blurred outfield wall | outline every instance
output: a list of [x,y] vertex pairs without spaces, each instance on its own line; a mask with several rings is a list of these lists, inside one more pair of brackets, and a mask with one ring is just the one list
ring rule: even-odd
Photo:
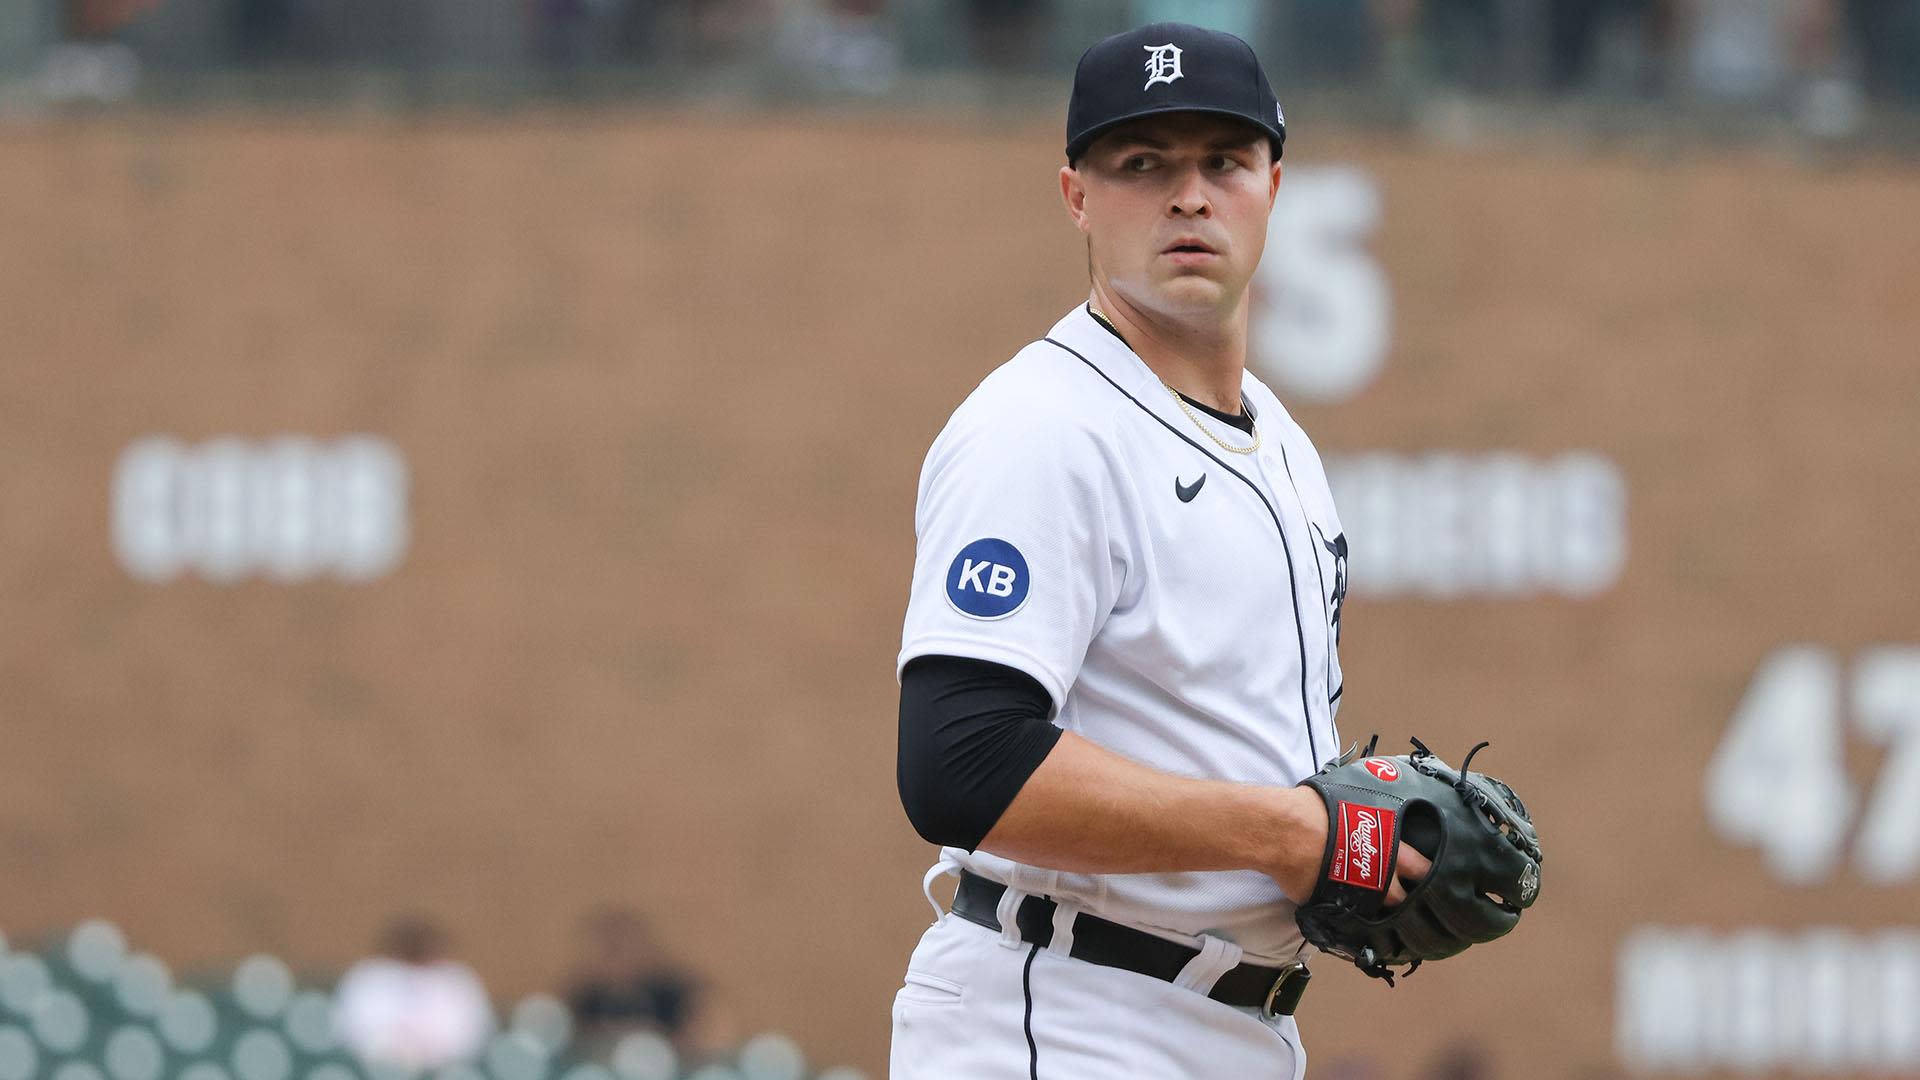
[[[890,995],[927,912],[916,885],[929,859],[894,799],[894,658],[912,554],[912,499],[923,450],[973,383],[1084,296],[1083,252],[1057,204],[1053,126],[994,132],[925,120],[636,110],[405,119],[131,116],[0,132],[0,381],[0,725],[0,927],[16,934],[103,914],[182,968],[267,948],[311,969],[343,968],[396,910],[439,913],[496,994],[556,985],[580,914],[604,900],[633,902],[759,1026],[795,1031],[813,1054],[882,1067]],[[1871,161],[1818,170],[1752,151],[1667,156],[1513,147],[1451,148],[1301,129],[1262,287],[1259,361],[1331,462],[1354,551],[1342,642],[1346,734],[1418,735],[1448,754],[1490,737],[1485,763],[1525,793],[1548,843],[1543,900],[1516,936],[1384,989],[1326,960],[1301,1018],[1317,1069],[1376,1060],[1397,1078],[1462,1040],[1490,1052],[1500,1075],[1593,1077],[1717,1064],[1832,1076],[1919,1070],[1920,950],[1912,936],[1920,867],[1920,504],[1919,171]]]

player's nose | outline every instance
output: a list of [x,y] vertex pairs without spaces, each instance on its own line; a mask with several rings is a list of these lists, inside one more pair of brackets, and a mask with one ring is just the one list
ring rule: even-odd
[[1169,215],[1179,217],[1209,217],[1211,210],[1210,200],[1200,170],[1196,168],[1184,171],[1169,203]]

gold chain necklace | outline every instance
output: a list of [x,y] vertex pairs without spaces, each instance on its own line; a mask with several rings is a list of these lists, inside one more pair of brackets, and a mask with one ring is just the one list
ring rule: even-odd
[[1252,454],[1261,448],[1261,438],[1257,425],[1257,421],[1253,423],[1252,444],[1244,448],[1233,446],[1216,435],[1202,420],[1179,392],[1163,382],[1178,405],[1194,425],[1213,442],[1227,452],[1239,455]]
[[[1163,381],[1163,386],[1167,388],[1180,408],[1197,428],[1223,450],[1238,455],[1252,454],[1260,449],[1261,437],[1250,410],[1245,411],[1252,425],[1252,444],[1244,448],[1236,447],[1219,438],[1198,416],[1179,392]],[[1112,322],[1089,302],[1087,309],[1090,315],[1125,344],[1125,339]]]

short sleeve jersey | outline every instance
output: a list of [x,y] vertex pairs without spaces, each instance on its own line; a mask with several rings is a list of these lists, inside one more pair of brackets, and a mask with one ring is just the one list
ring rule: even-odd
[[[1343,687],[1337,649],[1347,546],[1316,451],[1270,390],[1249,372],[1242,386],[1261,438],[1258,450],[1239,454],[1254,438],[1196,409],[1189,412],[1132,350],[1081,306],[985,379],[954,414],[930,450],[921,474],[916,517],[917,555],[899,665],[921,655],[944,654],[997,662],[1027,672],[1051,695],[1055,724],[1145,765],[1187,776],[1274,785],[1294,785],[1339,751],[1335,718]],[[1068,874],[950,848],[947,859],[1024,891],[1065,900],[1112,919],[1182,937],[1208,933],[1235,941],[1252,957],[1288,959],[1301,947],[1290,904],[1273,880],[1255,871],[1110,875]]]

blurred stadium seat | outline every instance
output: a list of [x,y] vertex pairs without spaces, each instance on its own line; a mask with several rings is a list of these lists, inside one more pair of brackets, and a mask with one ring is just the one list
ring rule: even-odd
[[32,1040],[25,1031],[17,1027],[0,1027],[0,1080],[29,1080],[37,1073],[38,1053]]
[[615,1073],[623,1080],[669,1080],[678,1075],[678,1056],[670,1042],[662,1036],[651,1032],[635,1032],[621,1038],[615,1045],[610,1057],[610,1063]]

